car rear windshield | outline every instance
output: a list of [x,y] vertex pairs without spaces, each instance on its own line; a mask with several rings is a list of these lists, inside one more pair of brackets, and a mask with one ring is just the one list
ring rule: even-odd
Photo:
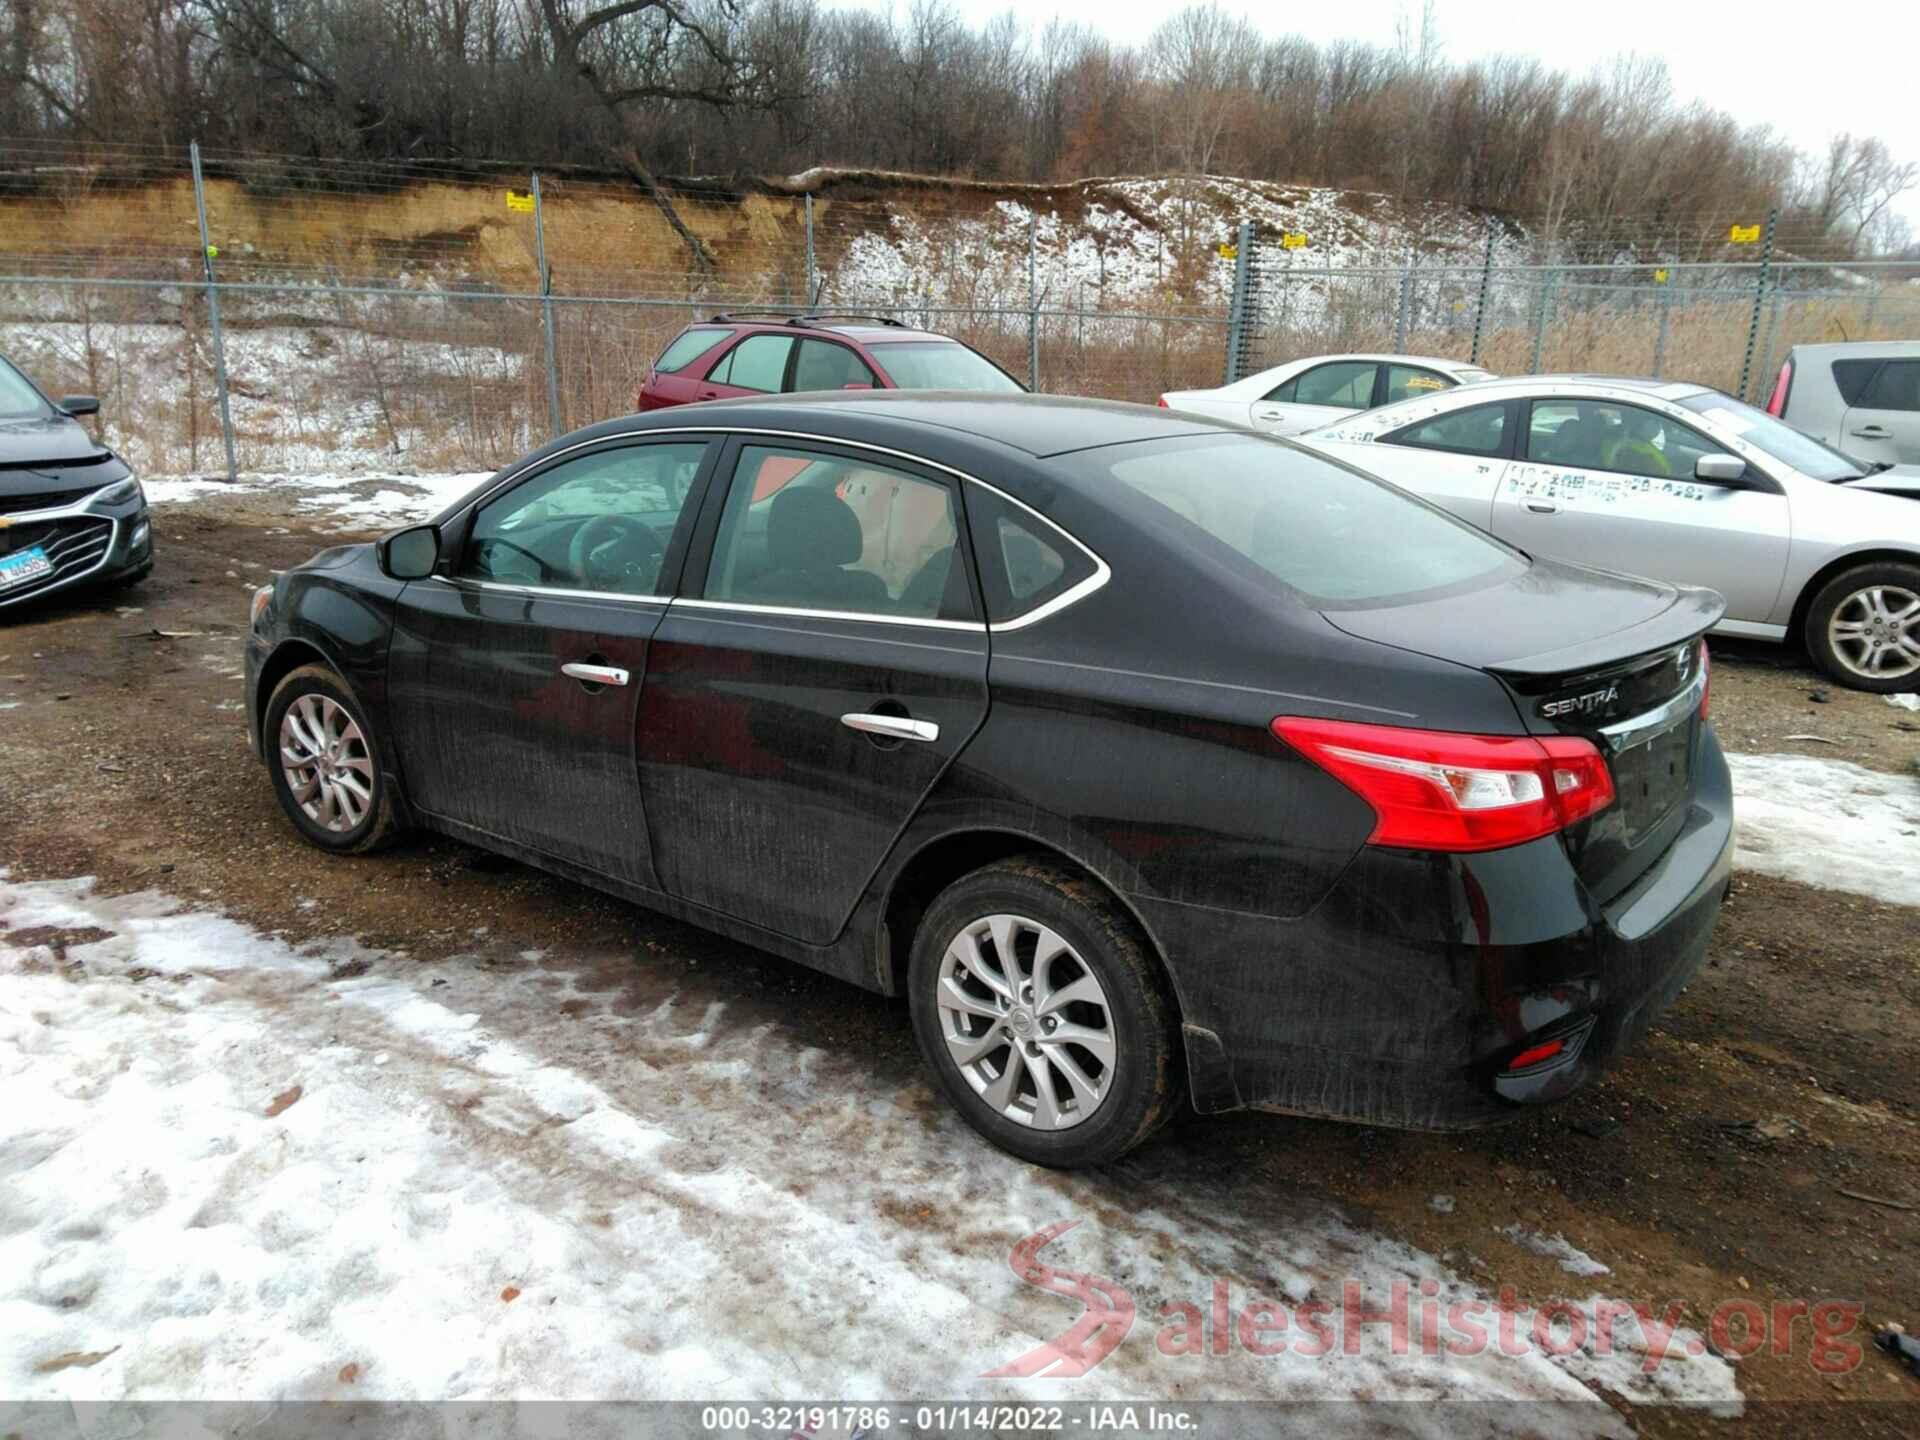
[[1853,480],[1869,472],[1869,467],[1787,425],[1764,412],[1720,392],[1708,391],[1681,398],[1678,403],[1716,423],[1724,430],[1812,479],[1830,482]]
[[1019,393],[1023,387],[983,357],[960,343],[948,341],[913,342],[897,341],[870,345],[870,351],[898,388],[971,391],[997,393]]
[[654,371],[664,374],[676,373],[712,349],[733,332],[727,329],[701,329],[686,330],[670,344],[655,363]]
[[1228,553],[1254,568],[1254,578],[1275,581],[1316,609],[1344,609],[1389,605],[1517,574],[1526,567],[1525,557],[1444,512],[1387,484],[1285,443],[1251,436],[1221,435],[1102,447],[1066,459],[1093,479],[1109,477],[1149,504],[1138,516],[1224,559]]
[[49,409],[39,394],[28,381],[4,361],[0,361],[0,419],[44,418]]

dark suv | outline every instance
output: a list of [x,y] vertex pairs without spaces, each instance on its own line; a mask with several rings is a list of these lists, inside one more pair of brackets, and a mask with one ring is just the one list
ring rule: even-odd
[[659,357],[636,393],[636,410],[645,411],[704,400],[805,391],[896,389],[1021,393],[1026,387],[986,357],[951,337],[910,328],[888,317],[803,315],[793,317],[722,314],[684,329]]

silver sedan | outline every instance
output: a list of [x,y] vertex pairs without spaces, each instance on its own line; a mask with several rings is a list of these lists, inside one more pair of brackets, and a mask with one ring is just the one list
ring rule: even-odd
[[1883,467],[1853,459],[1726,395],[1697,385],[1585,376],[1544,376],[1491,381],[1404,401],[1339,421],[1300,437],[1303,443],[1415,492],[1525,551],[1606,569],[1717,589],[1728,602],[1720,633],[1772,640],[1802,639],[1816,663],[1844,684],[1878,693],[1920,689],[1920,466]]
[[1436,357],[1383,354],[1334,354],[1297,359],[1214,389],[1170,391],[1159,397],[1159,406],[1205,415],[1276,434],[1291,435],[1324,426],[1356,412],[1490,378],[1490,372],[1478,366]]

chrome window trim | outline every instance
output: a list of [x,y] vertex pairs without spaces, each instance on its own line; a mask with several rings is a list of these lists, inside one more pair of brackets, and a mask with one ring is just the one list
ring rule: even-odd
[[[1098,553],[1056,522],[1000,488],[962,470],[897,448],[815,433],[756,427],[690,425],[621,431],[582,441],[544,457],[537,469],[530,465],[505,476],[449,513],[456,515],[481,507],[499,493],[580,450],[616,443],[669,438],[678,435],[766,437],[854,449],[893,457],[978,486],[1032,516],[1077,547],[1095,565],[1095,573],[1044,604],[1004,622],[922,620],[860,612],[818,611],[751,605],[740,602],[676,599],[672,603],[703,608],[727,608],[808,618],[850,618],[883,623],[986,630],[990,632],[1016,631],[1035,625],[1098,591],[1111,579],[1111,568]],[[604,592],[567,591],[554,593],[600,597]]]
[[673,608],[712,610],[781,617],[828,620],[839,620],[985,634],[989,627],[978,621],[959,621],[842,610],[830,610],[687,598],[676,598],[671,603]]
[[654,595],[638,595],[625,592],[588,590],[516,584],[455,576],[443,576],[435,574],[424,578],[455,588],[471,588],[562,599],[580,599],[666,606],[672,597]]
[[1683,690],[1653,709],[1601,728],[1599,732],[1614,753],[1627,750],[1667,732],[1691,717],[1698,710],[1707,682],[1707,672],[1699,668],[1690,682]]

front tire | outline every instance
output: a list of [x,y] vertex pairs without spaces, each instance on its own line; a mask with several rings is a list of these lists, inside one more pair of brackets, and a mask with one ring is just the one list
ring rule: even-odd
[[1876,693],[1890,693],[1920,688],[1920,566],[1896,560],[1866,563],[1841,573],[1822,587],[1808,607],[1804,637],[1810,654],[1821,669],[1846,686]]
[[339,676],[325,666],[311,665],[292,670],[274,689],[266,709],[262,738],[274,787],[282,806],[304,838],[320,848],[341,853],[365,853],[388,843],[399,830],[387,783],[379,763],[373,731],[360,706]]
[[1131,919],[1089,880],[1059,866],[1029,858],[998,862],[956,882],[936,899],[916,933],[908,976],[909,1004],[917,1040],[944,1093],[970,1125],[995,1145],[1029,1162],[1061,1169],[1111,1162],[1150,1136],[1169,1117],[1180,1093],[1175,1013],[1152,958]]

